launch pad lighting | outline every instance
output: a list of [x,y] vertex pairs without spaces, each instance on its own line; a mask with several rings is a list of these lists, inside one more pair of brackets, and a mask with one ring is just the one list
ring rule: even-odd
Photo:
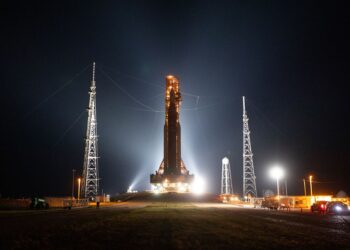
[[277,194],[278,200],[280,199],[279,184],[279,180],[284,176],[284,172],[282,168],[279,166],[275,166],[270,169],[270,176],[275,179],[276,179],[277,190]]
[[152,184],[151,186],[152,192],[156,194],[163,193],[167,193],[170,186],[173,190],[178,193],[190,193],[197,194],[199,195],[204,193],[206,189],[205,182],[202,178],[198,177],[196,177],[192,184],[184,183],[180,182],[176,183],[169,183],[168,181],[164,181],[163,183]]
[[204,180],[200,177],[196,176],[193,183],[192,182],[192,187],[191,189],[192,193],[197,194],[203,194],[205,190],[205,184]]
[[279,166],[273,166],[275,167],[271,168],[270,172],[270,176],[275,179],[280,179],[284,176],[284,172],[282,168]]

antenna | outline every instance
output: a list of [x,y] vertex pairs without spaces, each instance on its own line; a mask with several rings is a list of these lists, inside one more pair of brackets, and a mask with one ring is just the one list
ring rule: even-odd
[[95,69],[96,65],[94,61],[93,63],[93,67],[92,82],[92,86],[95,87],[96,86],[95,77]]
[[243,115],[246,114],[245,100],[245,96],[242,97],[243,101]]

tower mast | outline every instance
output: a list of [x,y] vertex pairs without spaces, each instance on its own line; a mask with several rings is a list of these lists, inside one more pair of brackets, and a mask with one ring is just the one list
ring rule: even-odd
[[253,155],[251,147],[250,133],[248,121],[249,120],[246,111],[245,102],[245,98],[243,95],[243,197],[257,197],[256,181],[256,177],[254,171]]
[[98,143],[97,128],[96,105],[96,93],[95,70],[95,61],[93,64],[93,71],[91,84],[89,94],[89,105],[87,109],[88,115],[85,143],[84,161],[83,170],[82,195],[87,198],[94,200],[98,194],[99,190],[99,182],[98,159]]

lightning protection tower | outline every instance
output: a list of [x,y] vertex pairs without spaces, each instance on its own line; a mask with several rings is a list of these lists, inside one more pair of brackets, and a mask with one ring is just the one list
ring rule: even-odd
[[85,147],[84,160],[83,171],[82,194],[85,198],[89,198],[90,200],[94,200],[98,194],[99,188],[99,182],[98,159],[98,143],[97,128],[96,105],[96,93],[95,70],[95,61],[93,64],[93,71],[91,84],[89,94],[89,105],[87,109],[88,115],[86,135],[85,142]]
[[232,182],[230,165],[229,160],[226,156],[222,160],[222,175],[221,190],[221,194],[233,194]]
[[253,155],[251,146],[250,133],[248,121],[249,120],[246,112],[245,103],[245,98],[243,95],[243,197],[257,197],[256,181],[256,177],[254,171]]

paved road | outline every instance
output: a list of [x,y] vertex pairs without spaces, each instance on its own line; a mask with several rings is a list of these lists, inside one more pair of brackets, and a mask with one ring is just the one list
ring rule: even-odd
[[101,249],[109,248],[128,249],[149,249],[153,248],[184,249],[254,249],[308,249],[312,248],[325,249],[350,249],[350,215],[323,215],[308,213],[277,211],[249,208],[238,208],[234,206],[225,204],[204,203],[144,202],[123,202],[99,208],[89,208],[66,210],[56,209],[33,211],[0,211],[0,249],[23,248],[39,248],[44,249],[59,248],[78,249],[82,248]]

